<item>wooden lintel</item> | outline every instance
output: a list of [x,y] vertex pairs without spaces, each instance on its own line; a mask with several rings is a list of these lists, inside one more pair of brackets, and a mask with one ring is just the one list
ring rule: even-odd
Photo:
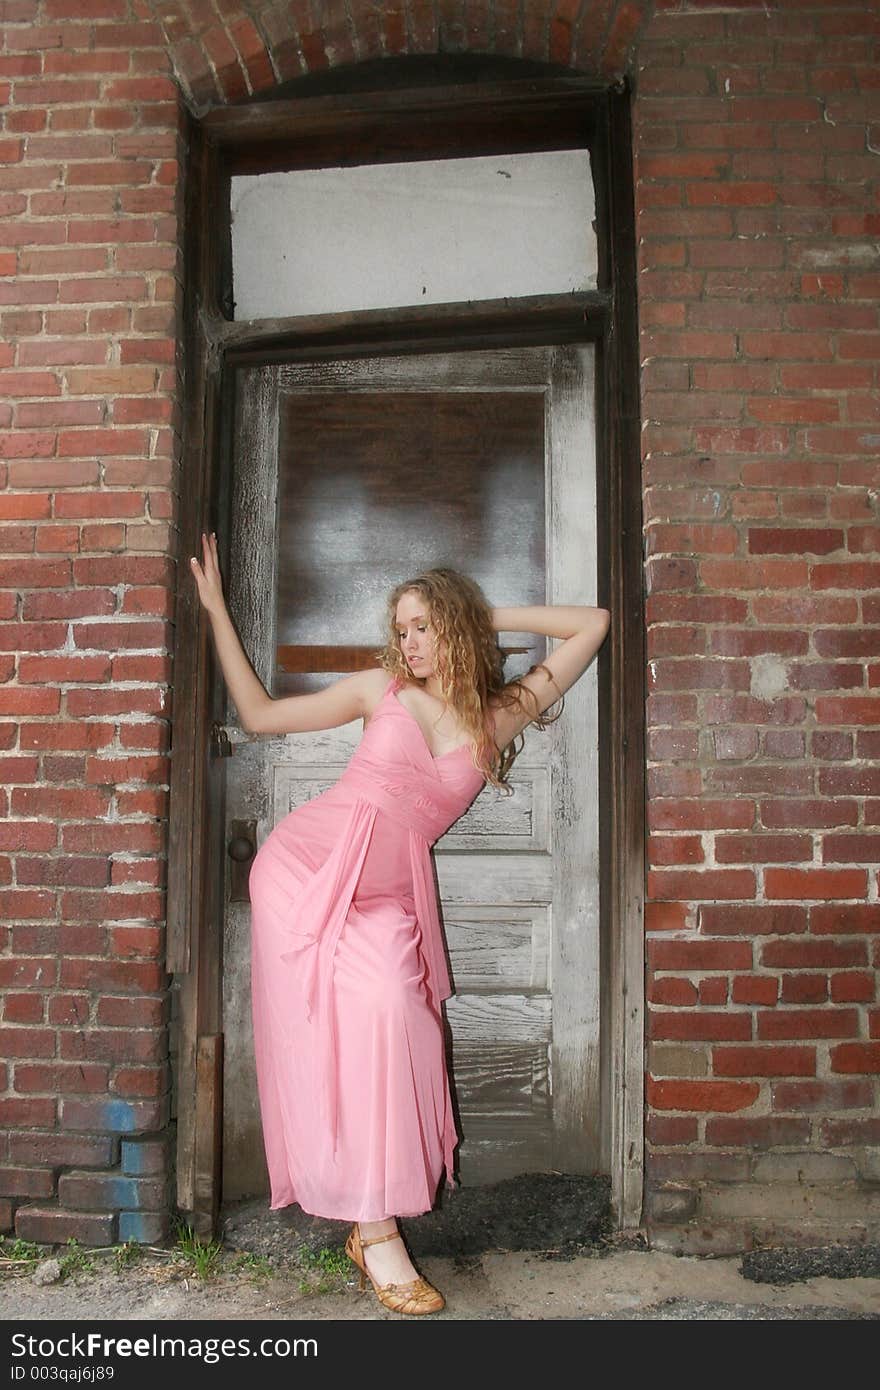
[[346,356],[410,350],[416,342],[437,351],[460,347],[464,331],[472,347],[480,348],[494,343],[530,345],[599,340],[607,326],[610,297],[603,289],[574,292],[378,310],[359,310],[274,319],[230,321],[216,317],[209,326],[216,350],[222,350],[231,364],[241,364],[255,358],[262,362],[287,359],[306,350],[311,358],[343,352]]

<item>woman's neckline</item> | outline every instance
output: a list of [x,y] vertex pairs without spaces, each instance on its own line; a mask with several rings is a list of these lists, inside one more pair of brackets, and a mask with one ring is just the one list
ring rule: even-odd
[[429,744],[421,723],[415,715],[398,697],[397,691],[402,684],[396,676],[389,686],[389,692],[397,705],[407,714],[417,727],[427,752],[433,761],[437,762],[457,754],[465,750],[470,751],[473,745],[471,741],[460,744],[444,753],[434,754]]

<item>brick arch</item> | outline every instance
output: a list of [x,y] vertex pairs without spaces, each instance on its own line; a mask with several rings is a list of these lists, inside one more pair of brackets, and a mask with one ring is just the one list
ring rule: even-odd
[[267,91],[285,82],[333,68],[379,58],[434,54],[484,54],[552,63],[611,79],[624,72],[629,54],[651,6],[650,0],[286,0],[148,0],[165,35],[174,71],[188,104],[198,112]]

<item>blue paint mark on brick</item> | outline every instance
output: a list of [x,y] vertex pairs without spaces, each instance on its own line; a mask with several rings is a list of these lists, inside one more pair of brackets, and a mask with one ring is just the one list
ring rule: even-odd
[[124,1173],[136,1175],[141,1174],[146,1170],[144,1145],[136,1142],[123,1141],[121,1145],[121,1166]]
[[105,1103],[102,1108],[101,1115],[103,1127],[110,1131],[125,1132],[131,1132],[137,1129],[137,1117],[132,1103],[118,1098]]
[[167,1217],[162,1214],[124,1211],[119,1213],[118,1237],[121,1242],[130,1241],[146,1244],[161,1240],[167,1233]]
[[106,1190],[108,1202],[118,1208],[126,1207],[137,1208],[141,1205],[138,1183],[137,1179],[126,1177],[114,1177],[107,1180]]

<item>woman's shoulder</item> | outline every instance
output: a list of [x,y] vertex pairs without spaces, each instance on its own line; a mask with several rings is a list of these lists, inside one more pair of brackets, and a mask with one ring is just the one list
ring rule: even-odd
[[365,711],[367,718],[391,686],[396,684],[396,678],[383,668],[378,666],[365,669],[359,673],[364,697]]

